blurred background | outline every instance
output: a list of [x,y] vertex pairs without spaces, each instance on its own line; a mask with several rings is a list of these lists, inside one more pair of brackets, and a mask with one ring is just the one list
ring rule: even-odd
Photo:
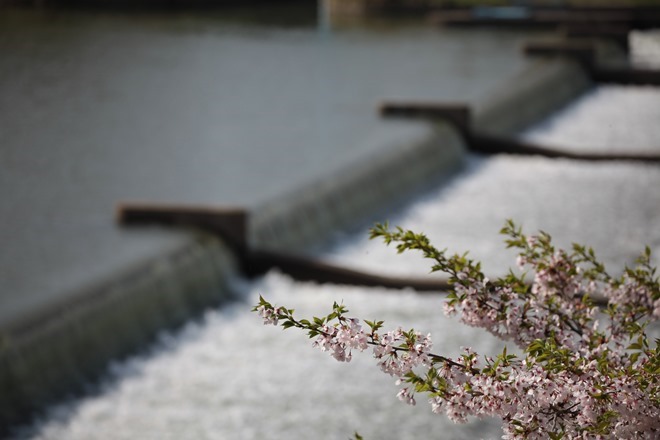
[[[517,2],[357,0],[251,2],[198,0],[0,1],[0,330],[39,310],[50,310],[81,289],[116,277],[144,261],[174,251],[190,240],[190,232],[162,228],[123,229],[115,224],[114,209],[121,200],[253,209],[355,163],[367,163],[382,151],[425,139],[432,129],[427,121],[380,118],[377,109],[382,101],[459,102],[477,106],[536,62],[520,52],[524,41],[550,38],[558,31],[552,26],[449,27],[429,19],[432,14],[474,6],[509,6],[501,10],[483,9],[480,13],[517,16],[530,7],[654,7],[655,0]],[[501,348],[496,340],[441,317],[441,296],[419,296],[413,292],[300,283],[274,270],[252,282],[237,276],[230,280],[235,302],[198,313],[185,326],[160,333],[156,341],[129,357],[115,358],[99,378],[85,381],[84,391],[33,412],[7,431],[8,438],[61,439],[153,439],[350,438],[356,429],[367,438],[498,438],[498,421],[475,421],[459,427],[432,413],[422,398],[414,409],[398,402],[393,379],[380,374],[367,353],[345,366],[310,348],[305,337],[264,327],[248,312],[259,294],[309,316],[324,314],[333,301],[343,301],[357,316],[433,332],[438,353],[458,354],[461,345],[488,352]],[[523,224],[528,232],[545,229],[563,245],[578,241],[595,247],[609,265],[630,264],[646,244],[660,253],[660,170],[657,163],[620,161],[589,162],[537,157],[483,156],[466,152],[450,177],[411,196],[407,202],[377,218],[427,233],[440,248],[472,253],[490,274],[503,274],[514,261],[497,234],[507,217]],[[660,155],[660,90],[655,86],[596,85],[559,112],[518,134],[518,139],[575,151]],[[424,276],[429,266],[415,257],[397,256],[382,244],[366,240],[371,218],[345,230],[329,230],[308,253],[325,260],[378,273]],[[654,29],[629,30],[629,68],[659,69],[660,33]]]

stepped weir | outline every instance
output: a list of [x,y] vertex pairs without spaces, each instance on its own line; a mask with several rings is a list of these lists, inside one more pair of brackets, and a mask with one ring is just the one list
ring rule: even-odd
[[[206,309],[231,300],[235,296],[235,281],[243,273],[257,272],[255,260],[244,260],[243,251],[283,252],[298,255],[327,238],[328,232],[348,228],[398,206],[414,194],[445,181],[464,167],[470,151],[512,153],[511,146],[524,151],[514,136],[552,114],[595,86],[600,78],[579,55],[547,52],[540,57],[537,53],[524,69],[498,86],[495,92],[467,106],[459,103],[459,112],[432,111],[452,107],[442,103],[413,105],[402,111],[383,106],[380,111],[388,117],[423,118],[424,130],[417,138],[390,145],[378,153],[320,175],[310,183],[290,190],[249,207],[209,209],[173,223],[192,232],[174,249],[136,265],[107,281],[87,287],[61,301],[36,309],[14,320],[7,320],[0,329],[0,426],[8,427],[24,421],[45,404],[79,392],[105,368],[109,360],[123,357],[144,346],[160,329],[177,327]],[[121,208],[121,223],[164,223],[148,209],[139,221],[129,221],[126,216],[148,205],[129,201]],[[599,57],[589,62],[599,65],[623,59],[626,55],[615,45],[599,40]],[[639,161],[658,160],[653,157],[634,157]],[[216,218],[231,218],[217,226]],[[268,266],[278,266],[275,258]]]

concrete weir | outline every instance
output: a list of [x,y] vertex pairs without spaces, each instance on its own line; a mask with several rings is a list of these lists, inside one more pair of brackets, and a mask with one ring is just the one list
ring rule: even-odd
[[105,368],[109,360],[124,356],[144,346],[160,330],[182,324],[194,314],[207,307],[216,306],[228,297],[230,279],[234,276],[235,261],[225,245],[215,237],[201,235],[192,238],[188,244],[175,252],[144,263],[111,280],[80,291],[67,301],[38,311],[2,329],[3,340],[0,350],[0,427],[6,427],[19,422],[49,402],[79,392]]
[[[458,169],[467,148],[460,128],[445,121],[436,121],[433,132],[425,139],[408,145],[402,145],[359,163],[354,163],[350,168],[339,170],[306,187],[294,191],[259,207],[250,213],[249,245],[254,248],[300,250],[313,243],[329,231],[349,226],[357,221],[393,205],[424,185]],[[475,106],[471,124],[474,131],[497,136],[509,136],[521,131],[558,110],[593,85],[587,73],[578,62],[563,58],[550,60],[540,59],[506,82],[492,94]]]
[[[231,280],[237,273],[236,257],[221,238],[200,232],[192,234],[187,244],[169,255],[162,255],[112,279],[81,291],[64,302],[33,313],[0,329],[0,431],[23,421],[48,403],[83,390],[90,380],[102,372],[109,361],[133,352],[151,340],[160,329],[178,325],[205,308],[215,306],[231,296]],[[299,251],[318,241],[331,232],[372,216],[460,168],[466,149],[461,131],[447,122],[430,122],[427,137],[391,147],[379,154],[354,163],[348,168],[331,172],[308,185],[258,206],[249,212],[247,243],[253,249]],[[496,90],[492,96],[475,106],[472,124],[484,132],[510,135],[546,117],[573,99],[592,85],[586,73],[577,62],[561,58],[539,60]]]

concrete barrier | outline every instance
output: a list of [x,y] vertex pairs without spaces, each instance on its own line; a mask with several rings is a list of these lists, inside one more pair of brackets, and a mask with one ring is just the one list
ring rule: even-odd
[[[283,270],[303,279],[329,280],[358,279],[354,273],[347,275],[337,268],[316,267],[319,263],[306,260],[303,265],[291,253],[299,252],[322,239],[331,231],[348,227],[356,222],[404,199],[424,184],[450,175],[460,169],[467,148],[466,142],[492,142],[512,136],[554,113],[594,86],[586,65],[567,57],[552,56],[548,59],[540,59],[505,83],[488,98],[477,103],[473,111],[464,105],[435,105],[431,103],[414,103],[410,105],[381,105],[379,111],[383,116],[425,120],[436,128],[423,140],[394,146],[368,161],[363,161],[320,179],[312,185],[293,191],[267,203],[250,212],[249,220],[248,248],[257,253],[262,250],[272,257],[267,265],[277,265],[278,258],[282,259]],[[546,152],[537,148],[536,153]],[[409,286],[412,280],[404,280]]]
[[146,345],[161,330],[182,324],[193,315],[208,307],[216,306],[231,296],[229,284],[235,269],[234,258],[225,245],[214,237],[199,236],[173,254],[160,256],[109,281],[81,291],[61,304],[32,314],[2,329],[3,338],[0,347],[0,437],[6,434],[10,426],[26,421],[31,415],[49,403],[81,391],[106,368],[109,360],[120,358]]
[[557,111],[593,86],[593,84],[586,71],[579,62],[566,58],[554,58],[552,59],[540,59],[521,72],[485,100],[478,102],[474,108],[473,129],[478,132],[498,136],[510,136],[521,131]]
[[449,175],[460,169],[466,151],[463,140],[457,130],[449,124],[441,123],[434,127],[431,123],[425,138],[400,145],[393,145],[369,158],[324,176],[311,185],[293,191],[255,208],[249,216],[250,247],[254,249],[271,249],[302,250],[324,238],[332,231],[354,225],[358,220],[366,218],[395,205],[429,182]]

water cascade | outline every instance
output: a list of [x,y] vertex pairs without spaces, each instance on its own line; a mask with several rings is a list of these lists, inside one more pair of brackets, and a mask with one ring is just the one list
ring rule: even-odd
[[[459,427],[423,408],[411,408],[398,403],[392,379],[379,373],[368,355],[355,357],[352,365],[339,364],[321,352],[311,350],[305,336],[262,327],[249,310],[259,294],[296,309],[302,315],[322,314],[333,301],[343,301],[355,315],[386,320],[391,325],[411,326],[433,334],[437,351],[456,356],[461,346],[470,346],[481,352],[495,351],[502,345],[481,332],[464,328],[441,316],[441,295],[419,296],[413,292],[298,283],[275,271],[251,283],[234,276],[232,257],[221,243],[202,234],[196,246],[176,261],[175,274],[188,292],[209,292],[221,285],[241,296],[232,305],[208,310],[176,332],[163,332],[147,352],[113,363],[102,384],[89,391],[85,397],[53,406],[39,421],[16,432],[16,438],[50,439],[219,438],[349,438],[356,429],[367,438],[432,438],[442,431],[442,438],[496,438],[499,432],[497,421],[483,420]],[[470,250],[473,257],[483,261],[487,272],[499,275],[512,264],[496,234],[506,217],[523,223],[529,232],[541,227],[556,236],[561,245],[575,240],[593,245],[610,263],[620,267],[647,243],[660,254],[659,196],[660,172],[657,166],[641,163],[587,163],[531,157],[483,157],[467,154],[457,129],[442,122],[436,126],[416,125],[416,142],[395,143],[376,160],[347,165],[348,178],[327,172],[308,186],[280,191],[283,195],[253,204],[249,242],[258,247],[305,249],[322,233],[348,224],[350,218],[388,216],[391,223],[426,232],[439,246],[458,251]],[[617,131],[616,124],[601,126],[595,110],[578,119],[583,130],[572,130],[562,116],[583,105],[616,107],[638,89],[629,89],[618,94],[601,87],[539,126],[529,127],[593,85],[573,62],[540,60],[525,67],[554,73],[544,81],[526,83],[528,87],[509,88],[475,104],[478,126],[511,134],[530,128],[523,136],[552,143],[568,136],[571,147],[589,148],[591,127]],[[366,241],[366,229],[335,237],[335,244],[318,252],[317,256],[354,267],[365,267],[377,272],[426,273],[428,268],[420,259],[396,256],[381,243]],[[130,293],[146,302],[141,315],[163,316],[150,302],[159,301],[163,310],[180,310],[177,295],[148,299],[152,293]],[[570,93],[552,95],[558,101],[522,108],[520,102],[538,103],[548,96],[547,84],[567,83],[556,78],[570,79]],[[627,148],[654,149],[641,134],[653,128],[643,124],[638,131],[643,139],[628,136]],[[177,290],[169,278],[155,279],[147,290],[155,294]],[[123,328],[124,322],[107,314],[86,316],[86,320],[102,316],[109,328]],[[122,318],[129,307],[120,303],[124,293],[107,295]],[[658,100],[652,100],[637,108],[658,114]],[[155,273],[170,261],[156,260],[149,269]],[[29,368],[47,370],[44,359]],[[394,213],[385,209],[405,203],[405,208]],[[430,190],[428,183],[436,179],[444,184]],[[453,169],[464,161],[466,167],[457,175]],[[387,198],[396,188],[402,190],[391,201]],[[373,150],[361,151],[363,160]],[[138,276],[130,286],[141,285]],[[216,301],[200,300],[202,306]],[[619,143],[601,146],[619,148]],[[83,323],[72,319],[73,327]]]

